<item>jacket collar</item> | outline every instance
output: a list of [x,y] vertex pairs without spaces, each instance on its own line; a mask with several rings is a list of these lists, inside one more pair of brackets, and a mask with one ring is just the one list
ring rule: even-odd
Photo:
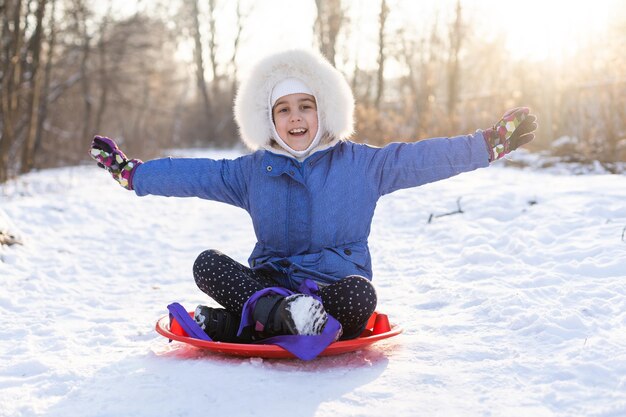
[[295,160],[299,162],[303,162],[316,155],[323,151],[327,150],[337,145],[341,140],[335,138],[328,140],[323,139],[321,143],[305,156],[297,157],[292,154],[288,152],[277,144],[276,143],[273,147],[271,143],[263,146],[263,149],[273,154],[285,156],[291,159]]
[[263,169],[272,175],[279,175],[284,172],[290,167],[304,165],[305,163],[314,164],[319,160],[330,153],[331,150],[344,141],[335,140],[324,145],[319,146],[314,153],[309,154],[306,158],[302,159],[296,158],[294,156],[283,150],[274,148],[266,148],[263,157]]

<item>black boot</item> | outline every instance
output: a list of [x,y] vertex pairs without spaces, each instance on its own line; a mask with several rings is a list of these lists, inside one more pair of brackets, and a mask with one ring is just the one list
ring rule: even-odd
[[253,319],[255,322],[255,330],[259,331],[263,337],[267,337],[279,335],[317,335],[322,332],[328,319],[328,315],[325,310],[321,302],[310,296],[303,294],[294,294],[286,297],[275,295],[271,295],[262,297],[257,301],[253,313]]
[[233,343],[251,343],[253,339],[250,331],[243,331],[241,335],[237,337],[237,332],[240,325],[240,318],[235,314],[229,312],[223,308],[215,308],[198,305],[194,313],[194,319],[210,338],[214,341]]

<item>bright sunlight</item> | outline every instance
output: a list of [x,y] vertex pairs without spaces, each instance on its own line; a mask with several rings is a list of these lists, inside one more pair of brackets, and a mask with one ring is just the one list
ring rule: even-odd
[[[520,2],[508,1],[498,1],[498,8],[511,7],[511,18],[503,19],[499,22],[507,36],[507,46],[516,58],[527,58],[535,60],[553,60],[558,62],[590,43],[599,36],[605,35],[610,25],[611,18],[611,4],[615,0],[602,0],[578,2],[562,0],[528,0],[520,7]],[[500,19],[503,15],[499,13]]]
[[[460,4],[465,27],[471,27],[467,32],[474,32],[488,40],[503,38],[507,50],[515,59],[526,58],[536,61],[550,60],[560,61],[601,36],[617,21],[626,19],[624,2],[619,0],[570,1],[566,0],[481,0],[465,1],[461,0]],[[403,12],[389,17],[397,27],[418,32],[428,31],[436,19],[440,27],[445,27],[452,20],[457,0],[422,2],[406,0],[388,0],[388,4],[397,3]],[[369,8],[375,12],[378,8],[367,6],[360,0],[352,1],[352,8],[363,10]],[[373,19],[377,19],[378,15],[372,14]],[[371,27],[377,27],[374,20]]]

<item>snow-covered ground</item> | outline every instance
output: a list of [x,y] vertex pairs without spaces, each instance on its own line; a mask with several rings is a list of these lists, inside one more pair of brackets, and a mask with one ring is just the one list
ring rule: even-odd
[[[195,286],[191,272],[194,259],[205,248],[217,248],[244,263],[255,241],[246,212],[223,204],[196,199],[140,198],[120,187],[94,165],[52,170],[26,175],[0,188],[0,207],[13,222],[24,244],[0,248],[0,416],[376,416],[626,416],[626,221],[626,175],[572,175],[505,168],[498,165],[419,188],[394,193],[380,200],[370,239],[380,309],[405,328],[404,334],[359,352],[311,361],[242,359],[211,354],[164,339],[153,330],[156,319],[166,314],[166,305],[177,300],[190,309],[208,300]],[[211,157],[235,157],[236,151],[208,151]],[[428,218],[457,210],[458,197],[464,214]]]

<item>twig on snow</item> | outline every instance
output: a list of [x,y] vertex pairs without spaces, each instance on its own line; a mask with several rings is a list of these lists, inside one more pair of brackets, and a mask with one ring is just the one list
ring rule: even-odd
[[451,215],[464,213],[464,212],[461,207],[460,202],[460,201],[462,197],[459,197],[456,202],[457,204],[457,210],[452,212],[436,215],[435,216],[432,212],[430,215],[427,223],[429,224],[432,222],[433,218],[438,218]]

